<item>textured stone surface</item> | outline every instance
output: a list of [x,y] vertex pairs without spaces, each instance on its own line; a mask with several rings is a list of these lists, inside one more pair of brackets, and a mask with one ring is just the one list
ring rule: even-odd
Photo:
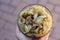
[[8,13],[3,13],[2,18],[3,19],[9,22],[16,23],[17,19],[18,18],[12,15],[6,14]]
[[57,5],[60,5],[60,0],[48,0],[49,2]]
[[11,0],[11,3],[10,4],[14,6],[18,6],[20,2],[20,0]]
[[2,17],[3,13],[3,12],[0,11],[0,17]]
[[10,5],[2,4],[0,6],[0,10],[3,10],[1,11],[12,13],[14,11],[14,7],[8,6]]
[[0,28],[4,26],[3,25],[5,24],[5,21],[1,19],[0,20]]
[[58,40],[56,39],[51,37],[47,40]]
[[53,36],[54,37],[57,39],[60,39],[60,35],[59,37],[60,33],[60,31],[57,30],[60,30],[60,23],[55,23],[57,24],[53,26],[55,27],[53,33],[54,33]]
[[16,37],[16,35],[12,34],[14,33],[8,32],[5,30],[1,29],[0,32],[0,40],[17,40]]
[[28,4],[33,4],[37,3],[37,0],[21,0],[24,2]]
[[46,4],[48,0],[39,0],[38,4],[42,4],[42,5],[46,6]]
[[55,12],[60,13],[60,6],[56,6],[56,8],[54,10]]
[[9,32],[11,32],[15,34],[16,34],[16,25],[15,25],[11,23],[6,23],[3,27],[3,29]]
[[0,2],[8,4],[12,1],[10,0],[0,0]]

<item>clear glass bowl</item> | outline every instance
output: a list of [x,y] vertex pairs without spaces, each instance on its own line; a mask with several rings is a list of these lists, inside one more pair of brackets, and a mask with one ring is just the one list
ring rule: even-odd
[[[46,8],[46,11],[51,14],[52,17],[52,14],[49,9],[44,6],[40,4],[32,4],[30,5],[29,5],[25,7],[19,12],[18,16],[18,20],[16,20],[19,21],[21,11],[22,11],[27,7],[37,5],[39,5]],[[26,36],[30,38],[40,38],[46,35],[51,31],[49,30],[45,35],[38,37],[32,37],[25,34],[24,34],[20,28],[20,25],[18,23],[19,22],[17,22],[18,26],[19,30],[20,31]],[[52,28],[51,26],[50,30]]]

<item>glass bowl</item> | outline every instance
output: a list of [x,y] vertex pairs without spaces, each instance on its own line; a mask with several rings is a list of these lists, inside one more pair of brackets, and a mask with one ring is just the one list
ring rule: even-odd
[[18,25],[19,31],[23,32],[21,33],[30,38],[39,38],[43,37],[49,33],[52,27],[50,27],[50,29],[47,33],[43,35],[38,37],[30,36],[26,35],[21,29],[21,26],[19,24],[20,13],[27,8],[35,5],[41,6],[45,8],[46,10],[50,15],[52,18],[52,14],[49,9],[44,6],[40,4],[33,4],[29,5],[25,7],[19,12],[18,17],[17,23]]

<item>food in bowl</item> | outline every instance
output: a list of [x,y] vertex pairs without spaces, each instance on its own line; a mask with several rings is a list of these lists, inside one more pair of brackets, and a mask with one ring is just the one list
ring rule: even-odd
[[50,30],[52,26],[52,17],[50,11],[45,7],[41,5],[31,5],[26,7],[19,13],[18,22],[18,26],[21,32],[27,36],[33,38],[38,38],[43,36],[47,34]]

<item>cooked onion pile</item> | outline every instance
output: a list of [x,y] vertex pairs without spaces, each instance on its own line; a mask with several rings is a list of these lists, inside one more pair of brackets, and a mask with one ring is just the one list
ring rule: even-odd
[[19,29],[26,35],[32,37],[37,37],[35,38],[40,37],[41,37],[47,34],[50,30],[52,26],[52,18],[50,12],[44,7],[40,5],[31,5],[33,6],[29,6],[22,10],[19,15],[18,21]]

